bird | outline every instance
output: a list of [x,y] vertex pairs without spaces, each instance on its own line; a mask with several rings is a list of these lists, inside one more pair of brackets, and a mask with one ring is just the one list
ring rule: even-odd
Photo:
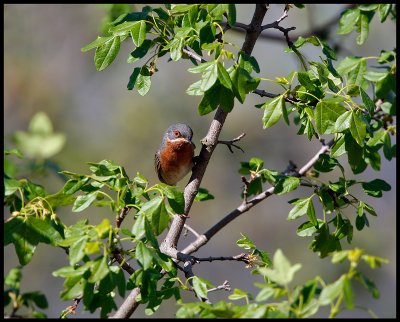
[[161,145],[155,154],[155,169],[160,181],[169,185],[174,186],[190,172],[194,165],[194,151],[196,147],[192,141],[193,133],[192,129],[188,125],[181,123],[177,123],[168,127],[164,134]]

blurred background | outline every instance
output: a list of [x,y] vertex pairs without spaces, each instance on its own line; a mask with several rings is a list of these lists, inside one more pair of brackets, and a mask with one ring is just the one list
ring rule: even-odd
[[[152,86],[148,94],[142,98],[135,90],[129,91],[126,86],[135,65],[126,64],[126,60],[133,47],[129,39],[121,45],[121,51],[112,65],[102,72],[97,72],[93,63],[94,50],[83,54],[80,49],[100,35],[100,26],[106,12],[105,5],[28,4],[16,5],[4,5],[4,124],[5,148],[13,148],[12,135],[17,130],[26,131],[33,115],[39,111],[47,113],[53,123],[54,131],[64,133],[67,139],[64,149],[52,159],[64,170],[80,173],[89,173],[87,162],[109,159],[123,166],[132,179],[138,171],[149,179],[151,186],[157,182],[152,159],[166,128],[172,123],[185,122],[192,127],[198,152],[201,146],[200,141],[206,134],[214,113],[200,117],[197,111],[200,96],[188,96],[185,92],[189,85],[198,80],[199,75],[187,73],[191,61],[168,62],[168,55],[161,58],[157,66],[159,70],[152,78]],[[276,126],[266,130],[262,128],[262,111],[253,106],[267,100],[250,94],[242,106],[237,101],[233,111],[228,116],[220,138],[227,140],[246,132],[240,144],[245,152],[237,151],[232,155],[224,145],[216,149],[201,185],[215,195],[215,200],[194,204],[187,223],[201,234],[241,203],[242,183],[238,171],[241,162],[257,156],[265,161],[265,167],[283,171],[291,159],[300,167],[320,149],[320,142],[296,135],[298,127],[286,125],[281,119]],[[322,260],[307,248],[312,239],[298,237],[295,232],[302,220],[288,221],[287,215],[292,206],[286,201],[311,194],[308,188],[303,188],[284,196],[273,196],[229,224],[198,252],[197,256],[227,256],[242,253],[235,243],[244,232],[258,247],[273,255],[279,247],[292,263],[303,263],[303,268],[297,273],[293,286],[319,275],[329,284],[349,268],[347,264],[332,265],[329,257]],[[362,263],[360,269],[375,282],[380,291],[380,298],[376,300],[363,288],[355,284],[356,302],[359,306],[372,309],[379,317],[392,318],[396,316],[396,198],[396,173],[395,160],[389,162],[382,156],[381,172],[377,173],[369,167],[357,178],[362,182],[381,177],[392,186],[391,191],[384,193],[382,198],[370,198],[357,188],[351,189],[352,193],[375,208],[378,217],[369,217],[370,227],[359,232],[355,230],[352,245],[342,242],[343,249],[358,247],[366,249],[368,253],[390,259],[390,263],[374,271]],[[73,303],[59,300],[63,279],[51,276],[52,272],[67,264],[64,251],[40,243],[31,263],[23,268],[22,292],[39,290],[45,293],[49,302],[48,317],[58,317],[61,311]],[[338,58],[349,55],[377,56],[381,49],[392,50],[395,46],[396,24],[389,20],[382,24],[374,16],[368,39],[362,47],[356,45],[354,33],[344,36],[336,36],[337,26],[332,29],[331,48],[340,43],[341,49]],[[283,52],[287,45],[283,42],[259,39],[253,52],[261,68],[260,77],[273,79],[277,76],[284,76],[299,67],[294,55]],[[259,289],[252,285],[260,279],[250,274],[242,263],[215,262],[196,265],[193,272],[217,285],[228,279],[232,288],[240,288],[256,295]],[[301,35],[337,16],[345,5],[307,5],[306,9],[292,9],[281,25],[285,27],[297,26],[293,34]],[[70,206],[58,210],[57,214],[65,224],[71,224],[84,217],[96,226],[106,217],[113,221],[114,215],[107,209],[90,208],[82,213],[72,213]],[[9,244],[4,251],[4,273],[19,264],[13,246]],[[38,180],[50,192],[57,192],[63,185],[63,181],[54,174]],[[237,21],[249,24],[254,9],[254,5],[237,5]],[[179,306],[172,300],[161,306],[153,317],[173,317]],[[271,5],[264,22],[272,22],[282,15],[284,5]],[[319,61],[320,49],[307,44],[301,49],[307,59]],[[352,311],[345,311],[337,317],[369,317],[367,311],[357,308]],[[227,39],[241,46],[245,37],[241,33],[227,31]],[[279,94],[279,88],[263,81],[259,88]],[[98,317],[100,313],[83,312],[80,305],[76,317]],[[227,298],[228,293],[212,292],[211,301]],[[182,236],[179,247],[183,247],[194,239],[190,234]],[[346,209],[345,213],[353,224],[356,214],[354,209]],[[339,173],[334,172],[323,178],[336,182]],[[144,306],[140,306],[134,317],[144,317]],[[281,32],[268,30],[264,33],[282,37]],[[183,293],[185,301],[195,301],[192,295]],[[141,11],[142,5],[132,5],[132,11]],[[328,310],[320,310],[317,316],[326,317]],[[346,168],[348,179],[353,178],[350,169]],[[129,229],[132,222],[128,220],[125,223]],[[347,157],[339,159],[346,165]],[[183,186],[189,177],[179,183]],[[10,216],[6,209],[4,217]],[[397,142],[392,136],[392,144]]]

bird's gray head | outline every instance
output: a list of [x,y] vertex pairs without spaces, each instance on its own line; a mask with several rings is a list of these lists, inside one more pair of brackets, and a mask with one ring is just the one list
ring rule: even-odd
[[191,141],[192,140],[193,132],[191,128],[187,125],[182,123],[179,123],[169,126],[164,135],[163,141],[167,140],[168,139],[170,140],[181,139],[183,138],[189,141]]

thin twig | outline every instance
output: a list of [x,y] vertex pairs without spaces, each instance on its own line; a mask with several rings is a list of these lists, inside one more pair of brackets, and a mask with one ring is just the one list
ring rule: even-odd
[[223,284],[211,289],[208,289],[207,291],[208,293],[211,292],[219,290],[224,290],[229,291],[231,290],[230,286],[229,281],[225,280]]
[[185,223],[184,226],[185,229],[189,231],[194,235],[197,237],[201,236],[200,235],[200,234],[196,232],[193,228]]
[[[280,95],[278,94],[274,94],[267,92],[264,90],[257,89],[252,92],[262,97],[267,97],[274,98]],[[301,101],[295,98],[291,98],[284,96],[284,100],[290,103],[295,105]]]
[[120,228],[121,225],[124,219],[129,212],[132,207],[123,207],[119,215],[117,216],[116,221],[116,227],[119,228]]
[[[214,225],[207,231],[186,247],[179,253],[190,254],[196,251],[203,246],[220,230],[227,225],[233,220],[244,213],[248,211],[253,207],[262,201],[274,194],[274,187],[270,187],[270,188],[255,196],[249,200],[245,204],[244,202],[238,207],[230,212],[218,222]],[[303,176],[317,161],[320,155],[328,152],[334,141],[332,139],[318,151],[298,172],[298,176]]]
[[191,58],[192,58],[198,62],[201,63],[208,62],[196,53],[192,51],[186,47],[185,46],[182,50],[182,52],[183,52],[189,56]]
[[113,252],[113,258],[120,264],[121,268],[131,275],[135,272],[135,269],[131,267],[129,263],[125,260],[121,254],[119,249],[115,249]]
[[243,190],[243,202],[246,203],[247,203],[248,191],[248,190],[250,183],[246,178],[247,177],[242,176],[241,178],[242,182],[246,185],[245,186]]
[[218,140],[217,143],[220,144],[225,144],[227,146],[231,153],[234,153],[232,149],[232,146],[240,150],[244,153],[244,150],[239,146],[233,143],[238,141],[246,135],[244,132],[237,137],[233,139],[228,141],[222,140]]
[[246,263],[247,265],[249,262],[249,255],[245,253],[241,253],[241,254],[234,256],[224,256],[214,257],[212,256],[204,258],[201,258],[193,256],[192,257],[195,262],[203,262],[208,261],[206,262],[219,261],[241,261]]

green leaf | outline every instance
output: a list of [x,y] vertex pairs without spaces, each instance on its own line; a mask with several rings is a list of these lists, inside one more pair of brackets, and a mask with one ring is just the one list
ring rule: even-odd
[[316,227],[318,224],[315,214],[314,206],[312,200],[313,195],[308,198],[306,198],[298,199],[291,203],[295,204],[295,207],[289,212],[288,216],[288,220],[293,220],[306,214],[307,214],[310,220]]
[[276,185],[274,191],[275,194],[280,195],[287,193],[294,190],[299,186],[301,182],[299,178],[291,176],[287,176],[279,180]]
[[112,227],[108,218],[104,218],[100,224],[95,227],[95,231],[97,232],[99,239],[101,239],[108,238],[110,230],[112,230]]
[[157,236],[161,234],[164,229],[167,228],[170,218],[165,208],[164,200],[161,196],[157,196],[144,204],[141,209],[139,213],[144,213],[152,228],[154,232]]
[[204,279],[193,275],[192,282],[193,289],[200,299],[201,298],[207,298],[207,286],[211,284],[212,283],[210,283]]
[[83,236],[77,240],[70,248],[69,255],[69,261],[71,266],[73,266],[79,262],[85,255],[85,248],[87,244],[88,238],[87,236]]
[[29,292],[22,294],[21,298],[21,302],[25,303],[29,303],[29,305],[35,304],[38,308],[46,309],[48,307],[48,303],[46,298],[44,294],[41,293],[36,291],[37,292]]
[[211,65],[203,74],[201,80],[200,88],[202,91],[206,91],[212,87],[215,83],[218,77],[218,65],[216,61],[213,62],[215,63]]
[[137,240],[136,253],[136,257],[139,263],[140,263],[144,270],[151,268],[153,259],[152,251],[151,250],[147,248],[145,244],[139,240],[138,242]]
[[175,14],[188,12],[191,9],[198,5],[192,4],[189,5],[185,4],[180,4],[176,5],[171,5],[171,11],[170,9],[171,14]]
[[108,67],[114,60],[116,57],[120,49],[120,38],[119,36],[115,36],[107,42],[98,47],[97,48],[94,56],[94,60],[97,71],[101,71]]
[[385,131],[385,134],[383,138],[383,144],[384,142],[383,150],[385,158],[390,161],[394,155],[392,153],[392,149],[390,135],[388,131]]
[[53,127],[50,118],[43,112],[37,112],[32,118],[29,125],[29,132],[37,134],[48,135],[53,133]]
[[354,109],[351,114],[350,125],[350,131],[353,137],[356,141],[361,147],[364,146],[364,139],[366,135],[366,125],[362,118],[362,112],[358,110],[354,112]]
[[109,268],[107,264],[107,256],[103,256],[92,262],[91,266],[91,275],[88,279],[89,284],[90,283],[97,283],[99,282],[110,273]]
[[315,119],[317,131],[321,134],[330,134],[334,131],[335,123],[340,116],[346,112],[346,109],[339,103],[327,102],[323,100],[318,102],[316,106]]
[[132,26],[131,31],[131,33],[132,39],[135,45],[135,46],[140,47],[143,43],[146,38],[146,22],[143,20],[137,22]]
[[124,299],[126,287],[125,284],[125,277],[123,271],[120,267],[116,266],[111,266],[109,267],[111,272],[110,276],[112,279],[115,285],[117,285],[119,295]]
[[218,74],[218,78],[221,84],[225,87],[229,89],[232,89],[232,82],[228,73],[222,63],[218,62],[217,64]]
[[9,196],[11,195],[20,188],[22,184],[21,183],[20,181],[13,179],[6,179],[5,177],[4,182],[4,186],[5,190],[4,192],[5,196]]
[[331,149],[330,154],[331,157],[333,158],[337,158],[346,152],[345,145],[345,139],[344,135],[341,135],[339,139],[335,142]]
[[301,237],[308,237],[313,235],[313,234],[317,232],[317,229],[313,223],[309,221],[307,221],[299,226],[296,231],[296,234]]
[[228,23],[232,28],[235,25],[236,21],[236,9],[235,4],[230,4],[232,3],[228,4]]
[[96,200],[98,193],[98,191],[94,191],[84,195],[82,195],[78,196],[74,203],[72,210],[74,212],[80,212],[87,208],[88,207]]
[[342,293],[345,277],[345,275],[342,275],[337,281],[324,287],[320,295],[319,300],[320,305],[324,305],[333,304],[333,301]]
[[248,293],[242,290],[236,288],[232,291],[234,292],[227,297],[231,300],[236,300],[248,298],[251,296],[250,293]]
[[146,55],[153,44],[153,43],[151,40],[145,39],[140,47],[138,47],[130,53],[130,54],[127,60],[127,63],[133,63],[137,61],[141,58],[142,58]]
[[360,92],[362,100],[369,113],[372,116],[374,114],[375,110],[375,106],[374,102],[373,102],[365,91],[360,87]]
[[169,46],[164,47],[164,50],[167,50],[169,47],[171,59],[174,61],[178,61],[182,56],[182,49],[184,42],[183,38],[175,38],[170,42]]
[[396,90],[396,81],[395,76],[390,73],[387,73],[386,77],[381,80],[377,81],[375,90],[377,98],[381,98],[385,100],[387,95],[389,95],[389,93],[393,91],[394,93]]
[[145,220],[146,218],[144,213],[140,213],[136,218],[136,220],[132,228],[132,233],[135,237],[137,240],[141,238],[142,238],[143,235],[145,235]]
[[18,289],[20,289],[20,284],[22,277],[22,271],[21,267],[16,267],[11,269],[7,275],[4,280],[4,284],[11,288]]
[[315,87],[314,83],[312,82],[308,73],[303,71],[299,71],[298,74],[297,73],[299,83],[305,87],[307,89],[311,91],[313,91]]
[[386,76],[387,78],[388,72],[382,72],[370,70],[369,70],[364,74],[364,78],[372,82],[377,82],[383,80]]
[[255,299],[258,302],[263,302],[267,300],[273,296],[274,296],[275,292],[275,289],[271,287],[265,286],[265,287],[261,289],[261,290],[257,295]]
[[357,278],[358,276],[358,280],[360,280],[361,284],[372,294],[373,298],[378,299],[380,295],[379,296],[379,291],[376,286],[374,282],[367,277],[361,273],[359,271]]
[[211,195],[207,189],[203,188],[200,187],[198,190],[197,195],[196,193],[195,201],[203,201],[210,200],[214,199],[214,196],[212,194]]
[[199,104],[198,109],[199,114],[201,115],[205,115],[211,112],[217,108],[219,103],[219,101],[220,85],[216,85],[207,91]]
[[216,61],[214,60],[210,60],[212,61],[205,62],[198,65],[194,67],[189,68],[188,71],[192,73],[202,73],[206,71],[207,69],[212,68],[210,67],[216,63]]
[[277,249],[274,255],[273,260],[273,269],[268,268],[264,267],[259,267],[258,270],[261,274],[265,276],[274,282],[278,283],[280,285],[288,285],[293,279],[295,273],[301,268],[302,264],[296,264],[292,266],[289,261],[284,255],[280,249]]
[[335,123],[334,128],[335,132],[342,132],[349,128],[350,128],[350,126],[352,115],[352,111],[347,111],[338,117]]
[[109,41],[114,38],[114,36],[110,36],[108,37],[99,37],[94,41],[82,48],[81,49],[82,52],[85,52],[95,48],[99,47],[103,45]]
[[139,94],[142,96],[146,95],[149,90],[151,86],[151,77],[147,66],[143,66],[141,69],[136,81],[136,84],[135,84]]
[[362,45],[366,40],[368,36],[369,30],[369,20],[370,22],[369,15],[365,12],[361,11],[360,14],[360,21],[359,19],[360,27],[360,34],[361,35],[357,36],[357,43],[358,45]]
[[74,194],[76,192],[82,188],[85,184],[89,182],[90,179],[87,177],[83,177],[82,175],[81,179],[71,179],[67,181],[62,190],[63,194],[70,195]]
[[366,224],[368,227],[368,220],[365,214],[366,213],[362,213],[361,217],[359,214],[356,218],[355,225],[356,225],[356,229],[359,231],[361,231],[364,227]]
[[168,200],[170,205],[177,215],[178,214],[183,214],[184,212],[184,206],[185,204],[184,199],[183,192],[179,191],[176,187],[170,186],[166,184],[158,184],[158,185],[164,193],[166,196]]
[[385,21],[389,14],[392,6],[392,4],[379,4],[378,8],[380,17],[381,24],[382,23]]
[[284,99],[282,95],[280,95],[268,101],[261,106],[261,108],[264,108],[264,113],[262,121],[263,121],[263,128],[266,129],[272,126],[279,121],[280,118],[282,114],[282,107],[284,103]]
[[364,149],[357,143],[353,137],[353,136],[346,132],[345,137],[345,147],[348,157],[348,161],[351,168],[354,174],[357,174],[363,172],[367,166],[367,164],[364,159]]
[[348,77],[347,84],[354,84],[360,86],[364,86],[365,81],[364,76],[367,69],[366,60],[362,58],[358,63],[353,69],[349,71],[349,75]]
[[359,65],[362,59],[363,58],[355,57],[346,57],[346,58],[342,60],[339,64],[336,69],[338,73],[342,76],[344,76]]
[[38,242],[42,242],[48,244],[55,245],[63,239],[58,230],[52,225],[52,221],[48,217],[44,219],[31,216],[24,221],[30,231],[31,236],[34,235]]
[[241,233],[242,238],[237,241],[236,244],[240,247],[248,250],[252,249],[256,249],[256,247],[253,241],[252,241],[245,235]]
[[134,26],[139,24],[141,22],[139,21],[125,21],[109,29],[109,32],[113,33],[116,35],[121,36],[126,35],[128,31],[131,31],[134,27]]
[[188,95],[197,96],[201,96],[205,93],[200,89],[200,87],[202,80],[200,80],[196,82],[191,84],[186,91],[186,92]]
[[219,99],[220,105],[223,111],[227,113],[229,113],[233,110],[234,104],[234,95],[232,91],[223,86],[219,86]]
[[379,198],[382,197],[382,191],[389,191],[391,190],[391,186],[385,181],[381,179],[375,179],[369,182],[364,182],[362,183],[362,187],[366,194],[370,195],[371,196]]
[[66,142],[66,138],[64,134],[58,133],[45,134],[41,133],[35,133],[19,131],[15,131],[13,138],[18,148],[23,152],[25,156],[32,158],[36,158],[43,159],[48,158],[60,152]]
[[346,9],[341,15],[341,17],[339,21],[339,28],[337,33],[340,34],[346,34],[352,31],[355,24],[356,24],[360,17],[360,10],[358,9]]
[[131,90],[135,87],[137,80],[137,79],[140,74],[141,68],[139,67],[135,67],[131,75],[130,76],[129,81],[127,85],[127,89],[130,90]]
[[314,169],[320,172],[330,172],[339,164],[337,160],[334,158],[329,157],[327,154],[320,154],[318,159],[316,163],[314,165]]

